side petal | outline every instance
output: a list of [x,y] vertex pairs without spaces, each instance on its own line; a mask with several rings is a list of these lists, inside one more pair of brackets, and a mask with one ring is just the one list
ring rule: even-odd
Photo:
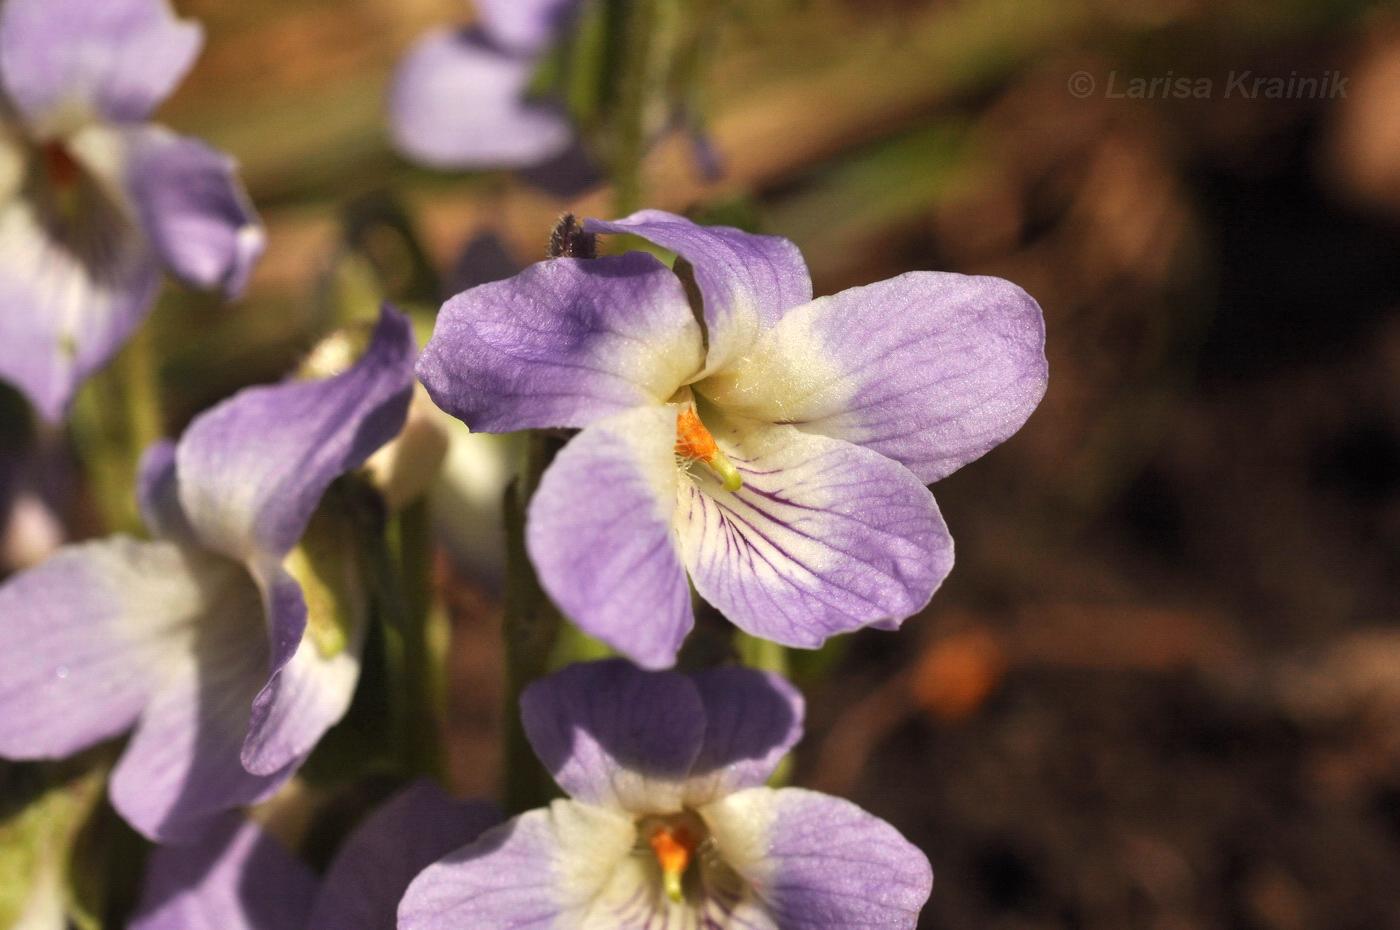
[[144,121],[184,77],[202,47],[203,33],[199,25],[178,20],[164,0],[105,0],[96,4],[83,0],[7,0],[0,14],[0,69],[8,97],[33,126],[43,132],[46,120],[65,105],[89,105],[109,121],[127,123]]
[[47,561],[10,579],[0,590],[0,756],[15,759],[61,758],[129,729],[152,696],[152,681],[169,650],[177,647],[182,627],[197,615],[207,595],[186,553],[169,543],[143,543],[121,536],[65,547]]
[[[326,730],[344,716],[352,700],[360,671],[360,658],[365,625],[362,620],[355,628],[353,641],[334,656],[324,658],[310,638],[301,638],[287,663],[276,670],[253,701],[248,732],[241,754],[242,765],[250,772],[259,775],[271,775],[309,754]],[[283,630],[291,624],[284,621],[277,626]]]
[[617,909],[644,892],[643,877],[632,854],[637,837],[632,818],[622,813],[560,799],[547,808],[533,810],[485,833],[480,839],[422,871],[409,887],[398,910],[399,930],[445,930],[458,927],[476,930],[553,930],[567,927],[582,930],[642,930],[651,924],[617,919]]
[[544,50],[560,33],[574,9],[579,5],[578,0],[475,0],[480,28],[497,44],[524,53],[535,53]]
[[237,177],[234,159],[197,140],[181,137],[159,127],[146,127],[132,136],[127,167],[127,186],[150,239],[168,268],[189,283],[206,289],[222,288],[230,299],[239,295],[265,245],[265,234]]
[[752,353],[698,387],[710,400],[737,414],[784,424],[866,446],[907,466],[926,483],[936,481],[1004,441],[1021,427],[1044,395],[1048,379],[1043,318],[1037,302],[1017,286],[1001,279],[932,272],[912,272],[893,279],[819,299],[789,313],[757,343]]
[[527,549],[543,586],[560,609],[584,630],[649,668],[669,667],[694,622],[690,594],[673,523],[677,480],[675,457],[676,412],[667,407],[643,407],[605,419],[580,433],[563,448],[546,472],[530,504],[526,530]]
[[755,235],[729,227],[703,227],[675,214],[646,209],[614,223],[590,219],[584,228],[594,233],[625,233],[638,236],[681,256],[693,267],[695,282],[702,294],[709,344],[704,374],[711,373],[745,354],[760,335],[778,321],[786,311],[812,300],[812,282],[798,248],[790,241],[779,237]]
[[227,811],[269,797],[294,771],[300,759],[268,777],[250,774],[239,758],[248,729],[253,699],[267,680],[269,650],[260,593],[241,565],[221,559],[205,570],[207,590],[203,610],[189,626],[190,639],[183,653],[167,659],[136,729],[112,775],[110,791],[114,807],[142,834],[158,842],[189,843],[198,840]]
[[908,469],[874,452],[839,440],[803,433],[793,427],[749,423],[715,430],[716,440],[743,476],[743,487],[731,494],[708,472],[692,468],[693,483],[681,483],[677,519],[683,557],[697,592],[739,627],[756,636],[799,648],[817,648],[830,636],[868,626],[892,628],[925,606],[953,564],[952,542],[931,494]]
[[195,418],[176,448],[180,500],[188,519],[204,544],[233,558],[252,560],[266,555],[280,560],[296,545],[325,490],[335,478],[362,465],[371,454],[394,437],[403,425],[412,393],[415,344],[411,325],[404,315],[386,305],[367,351],[350,370],[320,381],[291,380],[275,385],[247,388]]
[[520,698],[522,721],[533,749],[564,791],[581,802],[634,812],[673,812],[679,809],[684,780],[701,748],[705,726],[704,706],[691,680],[675,672],[645,672],[622,658],[576,664],[528,686]]
[[700,368],[702,337],[678,280],[653,256],[637,253],[586,260],[563,258],[537,263],[513,278],[476,287],[445,303],[418,367],[418,375],[437,405],[478,432],[506,432],[529,428],[583,427],[605,416],[641,405],[663,403]]
[[800,692],[781,676],[741,667],[720,667],[694,673],[691,677],[705,707],[706,728],[703,746],[694,764],[687,785],[686,805],[695,807],[740,790],[763,785],[802,736],[805,702]]
[[388,930],[395,927],[397,907],[409,885],[420,872],[449,853],[477,840],[482,832],[500,824],[504,818],[499,809],[489,802],[461,802],[429,782],[423,781],[406,788],[365,820],[340,848],[326,875],[308,923],[301,925],[311,930]]
[[932,872],[926,856],[887,823],[844,800],[808,790],[753,788],[723,799],[701,810],[723,859],[748,882],[775,923],[784,930],[830,930],[834,928],[859,927],[874,930],[913,930],[932,888]]
[[148,861],[142,897],[128,926],[130,930],[193,930],[212,927],[221,930],[303,930],[319,883],[314,873],[253,821],[232,815],[193,846],[156,846]]
[[80,385],[109,362],[145,318],[155,298],[160,279],[158,262],[142,238],[114,207],[84,218],[81,243],[65,242],[30,199],[19,196],[0,206],[0,376],[22,390],[45,420],[61,422]]
[[537,64],[533,57],[518,57],[491,46],[479,33],[455,30],[433,33],[420,40],[401,63],[393,83],[390,100],[390,127],[394,144],[403,155],[429,166],[444,169],[524,166],[548,160],[567,150],[575,135],[567,118],[549,106],[527,100],[527,91]]

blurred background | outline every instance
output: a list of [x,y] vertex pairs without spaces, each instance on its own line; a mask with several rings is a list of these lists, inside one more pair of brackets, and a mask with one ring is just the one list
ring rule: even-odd
[[[1046,310],[1051,391],[1024,430],[1001,448],[934,487],[958,545],[958,566],[931,606],[896,635],[870,631],[797,665],[813,706],[795,782],[847,796],[895,824],[928,852],[938,879],[922,927],[1282,930],[1400,927],[1400,8],[1340,0],[746,0],[719,4],[695,113],[723,172],[707,181],[686,132],[663,137],[645,158],[644,204],[794,239],[808,259],[819,295],[921,268],[998,275],[1020,283]],[[170,287],[154,318],[170,432],[239,385],[280,377],[316,339],[348,285],[347,256],[365,257],[386,290],[422,303],[541,258],[558,214],[611,215],[607,190],[558,195],[583,186],[563,162],[528,174],[431,172],[395,156],[386,136],[385,92],[397,60],[426,29],[471,20],[461,0],[175,0],[180,13],[204,22],[208,48],[160,118],[233,153],[269,231],[269,248],[239,305]],[[453,618],[450,753],[454,789],[481,793],[493,785],[500,708],[499,573],[490,506],[505,473],[494,448],[454,449],[440,497],[443,547],[436,576]],[[35,434],[16,395],[0,397],[11,476],[3,559],[13,569],[54,543],[102,529],[62,435]]]

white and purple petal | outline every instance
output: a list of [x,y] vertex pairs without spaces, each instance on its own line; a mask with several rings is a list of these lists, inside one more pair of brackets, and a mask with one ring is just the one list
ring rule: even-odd
[[251,775],[240,762],[253,699],[266,682],[269,650],[259,591],[242,566],[220,557],[186,550],[200,584],[198,611],[185,626],[186,645],[177,653],[168,653],[162,665],[153,672],[153,693],[111,778],[113,806],[143,835],[160,842],[188,843],[199,839],[226,811],[269,797],[294,771],[301,758],[269,776]]
[[633,819],[625,813],[561,799],[548,807],[531,811],[483,834],[480,839],[425,869],[410,885],[398,910],[399,930],[444,930],[467,927],[485,930],[644,930],[653,912],[646,904],[647,877],[632,854],[637,836]]
[[35,131],[43,134],[64,128],[63,121],[87,109],[116,124],[142,122],[169,95],[191,66],[202,45],[203,35],[200,26],[177,19],[165,0],[7,0],[0,11],[0,73],[7,96]]
[[698,387],[712,401],[735,414],[782,423],[868,447],[907,466],[925,483],[936,481],[999,444],[1020,428],[1045,393],[1048,378],[1043,317],[1037,303],[1016,285],[1000,279],[931,272],[916,272],[819,299],[792,311],[760,339],[752,352]]
[[802,739],[805,703],[801,693],[781,676],[743,667],[718,667],[693,673],[689,676],[703,701],[706,726],[703,744],[689,775],[686,791],[686,806],[696,807],[740,790],[763,785],[791,749]]
[[[302,637],[288,662],[275,671],[253,701],[246,740],[241,753],[242,764],[249,772],[259,775],[272,775],[309,754],[326,730],[341,719],[350,706],[359,677],[361,650],[368,618],[362,616],[354,618],[346,647],[333,655],[323,656],[309,637]],[[281,579],[278,587],[288,588],[286,579]]]
[[687,579],[673,525],[678,476],[675,460],[676,411],[670,407],[641,407],[604,419],[575,436],[554,459],[531,501],[526,528],[527,548],[541,582],[556,604],[581,628],[649,668],[669,667],[694,621]]
[[489,43],[479,31],[443,30],[424,37],[408,52],[395,77],[390,100],[390,123],[394,144],[402,154],[427,165],[444,169],[524,166],[548,160],[568,150],[575,136],[568,120],[551,106],[526,99],[537,61],[531,56],[515,54]]
[[857,927],[872,930],[913,930],[933,884],[928,858],[889,824],[842,799],[802,789],[749,788],[707,806],[701,812],[725,861],[745,879],[776,926],[784,930],[834,930]]
[[760,335],[775,324],[788,310],[812,300],[812,283],[798,247],[784,238],[751,234],[730,227],[697,225],[683,217],[657,210],[644,210],[612,223],[589,218],[584,228],[593,233],[632,233],[682,257],[693,267],[695,281],[702,295],[708,339],[708,351],[703,375],[708,375],[747,353]]
[[167,653],[179,650],[183,629],[203,607],[204,591],[188,553],[169,543],[141,543],[124,536],[64,547],[48,561],[13,578],[0,588],[0,756],[15,759],[62,758],[129,729],[150,700]]
[[421,871],[453,851],[475,841],[483,831],[500,824],[503,818],[498,808],[486,801],[466,802],[456,800],[431,783],[422,781],[403,790],[370,815],[342,845],[326,874],[308,922],[304,926],[309,930],[395,930],[397,907],[410,883]]
[[361,466],[371,454],[394,437],[403,425],[412,393],[415,343],[411,325],[403,314],[386,305],[365,353],[348,371],[319,381],[289,380],[276,385],[249,387],[195,418],[176,448],[181,502],[188,519],[206,546],[234,558],[249,560],[268,555],[280,560],[297,544],[324,492],[335,478]]
[[61,422],[81,383],[106,365],[144,320],[155,297],[160,278],[159,264],[143,238],[118,205],[110,201],[94,183],[81,189],[84,206],[77,224],[57,222],[43,202],[19,195],[0,205],[0,376],[21,389],[46,421]]
[[730,494],[707,470],[692,468],[693,483],[681,483],[676,519],[683,558],[698,593],[747,633],[790,646],[815,649],[830,636],[868,626],[894,628],[925,605],[953,565],[952,542],[931,494],[908,469],[872,451],[836,439],[804,433],[795,428],[730,420],[714,430],[716,440],[743,477],[743,487]]
[[687,677],[673,672],[646,672],[624,659],[579,663],[529,685],[521,696],[521,718],[534,752],[568,795],[586,804],[607,806],[635,813],[655,812],[668,813],[679,809],[686,777],[702,746],[706,716],[698,691]]
[[417,372],[436,404],[477,431],[498,432],[551,427],[584,427],[606,416],[641,405],[663,403],[700,368],[702,336],[678,279],[651,255],[636,253],[586,260],[563,258],[537,263],[511,279],[475,287],[445,303]]
[[230,297],[238,296],[265,244],[265,234],[238,180],[234,159],[197,140],[178,136],[158,127],[146,127],[131,135],[127,166],[127,186],[150,240],[168,268],[187,282],[202,288],[221,288]]
[[254,821],[232,815],[214,827],[196,845],[156,846],[148,862],[142,896],[128,926],[130,930],[304,930],[318,884],[315,874]]

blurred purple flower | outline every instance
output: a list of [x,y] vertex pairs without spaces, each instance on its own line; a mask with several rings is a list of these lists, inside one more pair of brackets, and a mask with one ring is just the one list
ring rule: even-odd
[[398,912],[401,930],[515,930],[522,927],[585,928],[711,927],[720,930],[847,930],[852,927],[913,928],[933,882],[927,858],[889,825],[843,800],[797,788],[769,789],[763,784],[801,734],[803,703],[794,688],[776,676],[739,668],[712,669],[692,675],[642,671],[621,659],[574,666],[528,687],[522,698],[522,719],[534,750],[570,798],[519,816],[427,869],[411,884]]
[[[706,228],[658,211],[644,211],[618,223],[588,222],[591,232],[631,232],[680,255],[694,272],[685,282],[649,253],[541,262],[507,281],[474,288],[446,303],[419,365],[419,376],[439,406],[479,432],[581,427],[548,469],[528,511],[527,547],[549,595],[580,627],[648,667],[669,666],[694,621],[687,575],[698,593],[748,633],[791,646],[816,647],[831,635],[866,626],[893,628],[926,604],[952,565],[952,542],[926,484],[944,477],[1017,431],[1047,387],[1043,320],[1038,306],[1022,289],[1000,279],[921,271],[816,300],[802,257],[790,241],[720,227]],[[703,307],[699,321],[686,292],[691,282]]]
[[346,711],[358,674],[362,621],[338,650],[327,650],[309,625],[308,599],[285,565],[332,480],[359,466],[401,429],[411,395],[415,344],[406,317],[386,307],[367,351],[354,366],[334,377],[248,388],[196,418],[177,444],[154,445],[143,459],[139,490],[143,515],[156,541],[143,543],[121,535],[62,548],[51,560],[12,579],[0,591],[0,756],[16,759],[60,758],[136,727],[111,778],[112,802],[130,823],[149,838],[176,843],[195,839],[221,811],[269,796],[299,766],[324,731]]
[[529,86],[542,58],[577,5],[577,0],[477,0],[478,22],[472,29],[441,29],[421,39],[402,61],[391,92],[390,119],[394,142],[402,153],[425,164],[438,168],[523,167],[540,164],[567,152],[575,138],[570,121],[557,109],[528,98]]
[[155,297],[162,265],[197,286],[239,293],[264,243],[264,234],[236,177],[230,157],[146,121],[186,73],[203,42],[199,26],[177,20],[162,0],[8,0],[0,10],[0,233],[0,376],[21,388],[46,420],[60,421],[78,387],[113,356],[142,321]]
[[372,814],[346,839],[322,880],[253,821],[230,818],[194,848],[161,846],[154,851],[147,869],[146,885],[129,930],[192,930],[197,927],[224,930],[395,930],[397,905],[412,879],[424,868],[503,820],[498,808],[486,802],[458,802],[429,782],[420,782],[402,791]]

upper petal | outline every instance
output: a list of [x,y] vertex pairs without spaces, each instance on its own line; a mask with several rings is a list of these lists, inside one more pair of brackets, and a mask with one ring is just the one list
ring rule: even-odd
[[249,559],[269,555],[279,560],[296,545],[325,490],[335,478],[362,465],[371,454],[395,436],[403,424],[411,397],[415,343],[410,323],[404,315],[386,305],[367,351],[350,370],[320,381],[289,380],[276,385],[249,387],[197,417],[182,436],[177,449],[180,500],[187,517],[204,544],[233,558]]
[[703,384],[704,395],[733,413],[785,424],[866,446],[907,466],[926,483],[940,479],[1008,438],[1025,422],[1045,392],[1048,378],[1043,317],[1037,303],[1020,288],[1002,279],[931,272],[915,272],[820,299],[792,311],[762,337],[751,353]]
[[259,591],[239,564],[219,559],[224,567],[222,583],[209,582],[204,608],[189,626],[190,641],[184,652],[167,660],[152,683],[153,693],[110,781],[113,805],[141,834],[160,842],[187,843],[198,840],[227,811],[269,797],[292,775],[301,759],[292,760],[283,770],[264,776],[250,774],[239,756],[248,730],[253,699],[267,680],[269,647]]
[[498,167],[526,166],[547,160],[566,151],[575,136],[567,118],[548,105],[527,100],[527,90],[537,63],[532,57],[520,57],[492,46],[478,32],[447,30],[430,34],[418,42],[399,66],[390,95],[390,122],[394,144],[404,155],[431,166],[442,168]]
[[502,46],[527,53],[539,52],[549,45],[566,25],[569,16],[578,5],[578,0],[474,0],[479,24],[491,39]]
[[706,727],[703,746],[694,764],[687,785],[687,805],[695,807],[739,790],[763,785],[802,736],[805,702],[800,692],[781,676],[741,667],[719,667],[692,673],[691,678],[704,704]]
[[178,20],[163,0],[6,0],[0,15],[0,70],[8,97],[33,126],[43,129],[48,118],[60,115],[63,107],[92,107],[105,119],[117,122],[142,122],[170,93],[190,68],[202,45],[203,35],[199,25]]
[[151,444],[143,453],[138,467],[137,484],[138,505],[144,523],[152,536],[177,542],[192,543],[196,540],[180,505],[175,442],[162,438]]
[[617,909],[643,891],[643,877],[632,854],[637,832],[631,817],[616,811],[559,799],[549,807],[533,810],[485,833],[480,839],[423,870],[409,887],[397,912],[401,930],[564,930],[644,930],[651,923],[618,919]]
[[197,140],[178,136],[158,127],[149,127],[133,136],[127,168],[129,190],[151,240],[167,266],[182,279],[202,288],[222,288],[230,298],[239,295],[265,244],[265,234],[237,177],[237,166],[231,157]]
[[740,472],[745,483],[736,493],[725,492],[713,476],[696,468],[693,483],[681,483],[677,519],[683,557],[697,591],[738,626],[751,634],[791,646],[814,649],[830,636],[867,626],[893,627],[923,607],[952,567],[952,543],[932,495],[908,469],[874,452],[840,440],[800,432],[796,428],[733,421],[713,432],[718,443]]
[[485,801],[461,802],[426,780],[406,788],[368,817],[342,845],[326,874],[309,922],[301,925],[311,930],[392,930],[396,925],[396,911],[404,893],[417,874],[454,850],[475,841],[482,832],[501,823],[503,816],[497,807]]
[[155,847],[148,861],[142,896],[128,927],[133,930],[303,930],[319,883],[314,873],[254,821],[230,816],[194,845]]
[[701,748],[705,727],[705,710],[696,688],[687,677],[676,673],[643,671],[625,660],[611,659],[574,665],[528,686],[520,699],[522,723],[536,754],[563,790],[578,801],[635,812],[671,812],[679,809],[684,780]]
[[588,260],[561,258],[535,264],[512,279],[475,287],[445,303],[418,367],[418,375],[439,407],[465,421],[473,430],[498,433],[531,428],[586,426],[602,417],[640,405],[662,403],[700,369],[701,335],[678,280],[653,256],[635,253]]
[[784,930],[834,930],[859,927],[874,930],[913,930],[932,886],[932,873],[926,856],[887,823],[844,800],[807,790],[752,788],[721,800],[701,810],[723,858],[750,883],[776,925]]
[[691,266],[702,297],[709,344],[704,373],[713,372],[745,354],[762,332],[773,326],[788,310],[812,300],[812,282],[800,253],[793,243],[780,237],[755,235],[729,227],[702,227],[680,216],[657,210],[644,210],[618,221],[587,220],[586,230],[597,233],[631,233],[683,257]]
[[48,422],[61,422],[81,383],[109,362],[144,319],[154,301],[159,281],[159,265],[147,244],[115,203],[92,203],[73,232],[82,234],[75,244],[45,214],[42,206],[26,195],[0,205],[0,376],[20,388]]
[[607,418],[581,432],[564,447],[546,472],[528,508],[527,547],[543,586],[560,609],[589,634],[601,639],[648,668],[669,667],[694,622],[689,589],[674,530],[676,413],[668,407],[643,407]]
[[125,536],[64,547],[48,561],[9,580],[0,590],[0,756],[19,759],[64,757],[130,728],[151,697],[154,677],[169,649],[176,648],[181,629],[203,609],[208,592],[198,573],[199,559],[170,543],[140,543]]

